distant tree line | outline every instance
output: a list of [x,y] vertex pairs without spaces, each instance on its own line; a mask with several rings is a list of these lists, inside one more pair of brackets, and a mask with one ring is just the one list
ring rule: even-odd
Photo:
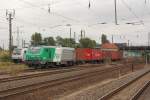
[[[58,35],[55,39],[52,37],[48,37],[42,38],[42,35],[39,33],[35,32],[31,37],[31,45],[37,46],[40,45],[47,45],[54,46],[59,45],[65,47],[73,47],[77,48],[75,47],[86,48],[94,48],[98,45],[95,40],[90,40],[92,39],[85,37],[87,38],[82,38],[79,40],[79,44],[78,42],[77,44],[74,38],[63,38],[59,36]],[[104,43],[108,43],[109,41],[107,40],[107,36],[103,34],[101,38],[103,44]]]

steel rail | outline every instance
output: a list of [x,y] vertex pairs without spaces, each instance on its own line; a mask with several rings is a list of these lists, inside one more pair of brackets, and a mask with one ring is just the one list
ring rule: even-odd
[[99,100],[106,100],[111,97],[115,95],[117,93],[125,88],[136,81],[144,76],[150,72],[150,71],[148,71],[146,72],[138,77],[137,77],[131,81],[127,83],[125,83],[119,87],[115,89],[112,91],[111,91],[105,95],[98,99]]
[[20,94],[29,93],[33,91],[35,91],[39,89],[50,87],[51,87],[65,83],[66,84],[68,82],[79,80],[87,78],[96,76],[107,72],[108,73],[113,72],[111,71],[116,71],[119,69],[116,67],[112,68],[108,68],[106,71],[106,69],[104,70],[100,70],[89,72],[82,74],[72,77],[71,75],[71,77],[67,77],[63,78],[50,81],[48,81],[40,83],[30,85],[16,88],[10,89],[3,91],[0,92],[0,99],[3,99],[8,97],[13,96]]
[[137,100],[142,94],[150,85],[150,81],[149,81],[145,83],[143,87],[138,90],[131,98],[130,100]]

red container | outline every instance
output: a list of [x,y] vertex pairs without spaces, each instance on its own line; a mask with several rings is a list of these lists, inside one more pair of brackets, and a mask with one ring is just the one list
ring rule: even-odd
[[102,52],[100,49],[92,49],[92,60],[95,61],[93,60],[99,61],[103,59]]
[[111,57],[111,51],[102,51],[103,60],[104,59],[112,58]]
[[76,61],[91,61],[92,59],[92,49],[88,48],[77,48],[76,51]]

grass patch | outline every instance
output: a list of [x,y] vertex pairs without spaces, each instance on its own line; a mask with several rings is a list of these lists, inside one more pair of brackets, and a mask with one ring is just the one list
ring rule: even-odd
[[29,68],[25,65],[23,64],[15,64],[11,62],[0,62],[0,72],[3,73],[7,73],[12,75],[16,75],[22,72],[27,69]]

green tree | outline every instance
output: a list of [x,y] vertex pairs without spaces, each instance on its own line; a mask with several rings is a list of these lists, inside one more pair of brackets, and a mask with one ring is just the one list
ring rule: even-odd
[[109,43],[108,39],[107,41],[107,36],[104,34],[102,34],[101,38],[101,42],[102,44],[107,43]]
[[56,39],[56,44],[59,45],[63,46],[63,38],[59,36],[57,36]]
[[57,44],[62,46],[65,47],[75,47],[76,42],[75,41],[72,37],[71,39],[69,38],[63,38],[59,36],[56,37],[56,42]]
[[55,41],[53,37],[48,37],[44,38],[44,44],[47,45],[55,46],[56,45]]
[[79,42],[80,42],[78,46],[76,47],[88,48],[92,48],[96,47],[96,41],[94,40],[89,39],[91,38],[82,38],[84,39],[80,39]]
[[71,38],[64,38],[63,41],[63,46],[68,47],[75,47],[75,43],[76,44],[74,39],[73,38],[69,39]]
[[31,44],[34,45],[41,45],[42,43],[42,37],[40,33],[35,32],[31,37]]

